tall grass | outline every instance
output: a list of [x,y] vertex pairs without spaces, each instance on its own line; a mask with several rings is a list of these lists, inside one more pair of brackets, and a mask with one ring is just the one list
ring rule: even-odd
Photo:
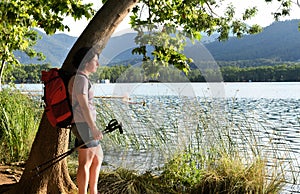
[[25,94],[23,94],[19,91],[11,89],[5,89],[0,92],[0,161],[6,163],[25,160],[27,157],[31,148],[31,145],[35,135],[41,116],[42,111],[39,107],[39,104],[35,101],[29,96]]
[[267,129],[264,125],[245,115],[240,114],[236,109],[234,99],[222,101],[206,99],[202,101],[185,99],[181,101],[175,100],[164,102],[151,99],[147,102],[156,102],[155,108],[148,105],[144,107],[129,105],[125,105],[120,101],[101,101],[100,117],[106,116],[118,118],[123,121],[125,134],[122,136],[116,133],[104,139],[103,144],[107,160],[117,166],[125,167],[127,171],[112,168],[112,171],[102,174],[100,187],[105,184],[105,190],[112,190],[116,193],[137,193],[141,190],[147,193],[278,193],[284,186],[288,178],[284,171],[293,169],[290,163],[285,162],[285,158],[275,157],[282,155],[282,144],[272,143],[273,136],[268,135]]
[[[210,193],[208,194],[221,193],[235,194],[242,193],[278,193],[284,184],[282,177],[272,177],[272,182],[268,182],[267,177],[266,162],[260,158],[258,158],[246,164],[238,157],[232,158],[232,156],[222,155],[219,160],[207,162],[203,160],[203,156],[190,153],[185,153],[177,156],[164,166],[161,176],[162,181],[169,189],[173,191],[172,193]],[[198,164],[200,160],[203,164]],[[199,167],[204,164],[206,166]]]

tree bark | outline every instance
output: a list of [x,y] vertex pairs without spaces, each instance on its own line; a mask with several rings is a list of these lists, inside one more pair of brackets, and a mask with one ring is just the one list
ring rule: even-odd
[[[68,172],[67,163],[65,159],[57,163],[42,174],[36,175],[36,171],[34,169],[39,165],[67,151],[69,129],[65,129],[53,128],[48,121],[46,115],[43,114],[29,157],[26,163],[25,169],[19,182],[10,190],[6,193],[16,194],[20,193],[24,194],[47,193],[53,194],[60,193],[74,193],[76,186],[71,180]],[[108,0],[97,13],[77,40],[70,51],[62,66],[64,70],[71,73],[76,72],[71,63],[74,54],[80,47],[87,46],[94,46],[99,54],[101,53],[115,29],[130,11],[133,6],[137,4],[137,0]]]
[[68,173],[66,159],[54,165],[46,171],[39,175],[35,168],[39,165],[63,153],[67,150],[69,129],[53,128],[48,121],[46,114],[43,114],[37,134],[33,143],[29,158],[25,165],[25,169],[20,180],[9,193],[67,193],[72,190],[76,190],[76,187],[70,178]]
[[99,55],[106,45],[109,39],[117,27],[131,10],[132,7],[137,4],[137,0],[108,0],[103,6],[96,14],[85,29],[79,38],[78,38],[70,52],[68,54],[62,68],[68,72],[72,73],[76,70],[72,66],[72,59],[75,52],[80,48],[84,46],[94,46]]

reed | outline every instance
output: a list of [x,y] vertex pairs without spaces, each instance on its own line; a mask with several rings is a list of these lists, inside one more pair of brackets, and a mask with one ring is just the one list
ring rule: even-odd
[[37,102],[32,99],[28,94],[23,94],[19,91],[10,89],[3,89],[0,93],[0,146],[0,161],[6,163],[7,163],[25,160],[28,156],[41,116],[41,110]]
[[[174,191],[171,193],[203,193],[207,194],[222,193],[232,194],[243,193],[278,193],[282,188],[284,184],[284,179],[280,176],[273,176],[270,182],[267,178],[266,161],[259,158],[248,163],[247,164],[238,157],[232,158],[232,156],[222,155],[219,160],[211,161],[205,161],[205,156],[187,153],[179,155],[164,166],[161,176],[161,181],[168,189]],[[202,166],[204,163],[205,167]]]
[[[98,112],[97,123],[103,129],[111,119],[115,118],[123,123],[124,134],[110,133],[103,139],[102,143],[105,154],[105,163],[99,184],[100,191],[116,193],[278,193],[290,179],[297,180],[297,175],[287,176],[285,172],[293,170],[290,152],[288,146],[278,141],[276,130],[270,132],[270,128],[254,116],[242,114],[235,108],[240,105],[232,99],[227,100],[213,99],[200,99],[179,98],[168,96],[147,98],[145,105],[128,103],[118,99],[101,99],[97,101]],[[26,159],[39,123],[42,112],[37,101],[31,96],[22,94],[18,91],[6,89],[0,93],[0,161],[7,163]],[[75,175],[76,163],[69,163],[73,176]],[[144,97],[133,97],[137,101],[145,101]]]
[[[281,155],[279,145],[272,141],[273,136],[266,136],[268,130],[265,126],[248,115],[242,115],[236,111],[234,99],[225,100],[215,99],[193,100],[185,99],[175,100],[170,98],[168,102],[155,99],[148,100],[157,104],[154,108],[149,106],[144,107],[125,105],[119,101],[102,101],[102,107],[108,108],[99,110],[102,116],[107,115],[118,117],[123,121],[125,134],[122,136],[118,134],[113,134],[103,142],[104,146],[107,153],[114,152],[114,157],[108,157],[112,162],[116,161],[113,166],[122,166],[127,169],[126,173],[133,173],[134,184],[131,179],[121,178],[124,171],[113,169],[102,176],[101,185],[105,184],[105,189],[113,190],[117,193],[136,193],[136,188],[131,188],[132,184],[138,187],[150,186],[142,193],[247,193],[277,193],[283,188],[287,180],[286,170],[292,168],[291,164],[286,164],[285,158],[275,157]],[[268,142],[261,142],[261,134],[265,135],[264,139],[268,139]],[[143,156],[154,159],[144,160]],[[150,171],[151,177],[148,172],[146,177],[144,171]],[[138,151],[147,155],[137,155]],[[243,119],[236,119],[237,115]],[[147,165],[148,161],[152,165]]]

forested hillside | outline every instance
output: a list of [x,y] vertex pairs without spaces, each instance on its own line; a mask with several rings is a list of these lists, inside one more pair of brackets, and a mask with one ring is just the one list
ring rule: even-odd
[[[264,29],[262,33],[255,35],[247,35],[240,39],[236,38],[231,38],[227,41],[223,42],[213,41],[215,37],[207,38],[209,37],[204,37],[202,42],[220,66],[226,66],[231,65],[243,67],[269,65],[273,65],[280,64],[284,62],[300,62],[300,33],[298,30],[299,20],[289,20],[291,21],[276,22]],[[61,65],[70,49],[76,40],[76,37],[72,37],[65,34],[56,34],[52,36],[48,36],[41,32],[42,39],[37,42],[36,49],[44,53],[46,57],[46,60],[41,62],[29,58],[22,54],[18,53],[21,63],[27,64],[34,63],[39,63],[41,64],[48,63],[54,66],[61,66]],[[112,37],[103,51],[101,58],[102,63],[127,64],[133,63],[140,57],[136,55],[134,57],[131,53],[132,48],[136,46],[134,42],[135,33],[128,33],[120,36]],[[197,45],[187,47],[185,52],[189,52],[193,50],[197,49]]]
[[264,29],[263,32],[255,35],[247,35],[241,39],[235,38],[230,38],[230,40],[225,42],[214,42],[206,44],[206,48],[210,51],[216,61],[229,61],[248,60],[267,59],[279,62],[286,61],[300,61],[300,33],[298,30],[298,26],[299,20],[289,20],[291,21],[280,22],[276,22],[269,26]]
[[21,63],[26,64],[43,64],[47,63],[52,65],[53,66],[61,66],[65,58],[72,46],[75,42],[77,38],[75,37],[70,36],[66,34],[55,34],[51,36],[45,34],[45,33],[38,31],[38,32],[41,37],[41,39],[40,39],[35,47],[37,51],[42,52],[46,57],[45,61],[37,61],[36,59],[32,59],[30,58],[26,55],[19,52],[16,52],[16,56],[18,56],[20,60]]

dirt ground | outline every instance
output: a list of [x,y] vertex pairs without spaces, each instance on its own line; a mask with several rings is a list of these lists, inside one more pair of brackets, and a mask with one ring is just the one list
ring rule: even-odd
[[5,165],[0,165],[0,185],[8,184],[12,184],[18,182],[21,176],[24,168],[19,165],[13,165],[9,166]]

